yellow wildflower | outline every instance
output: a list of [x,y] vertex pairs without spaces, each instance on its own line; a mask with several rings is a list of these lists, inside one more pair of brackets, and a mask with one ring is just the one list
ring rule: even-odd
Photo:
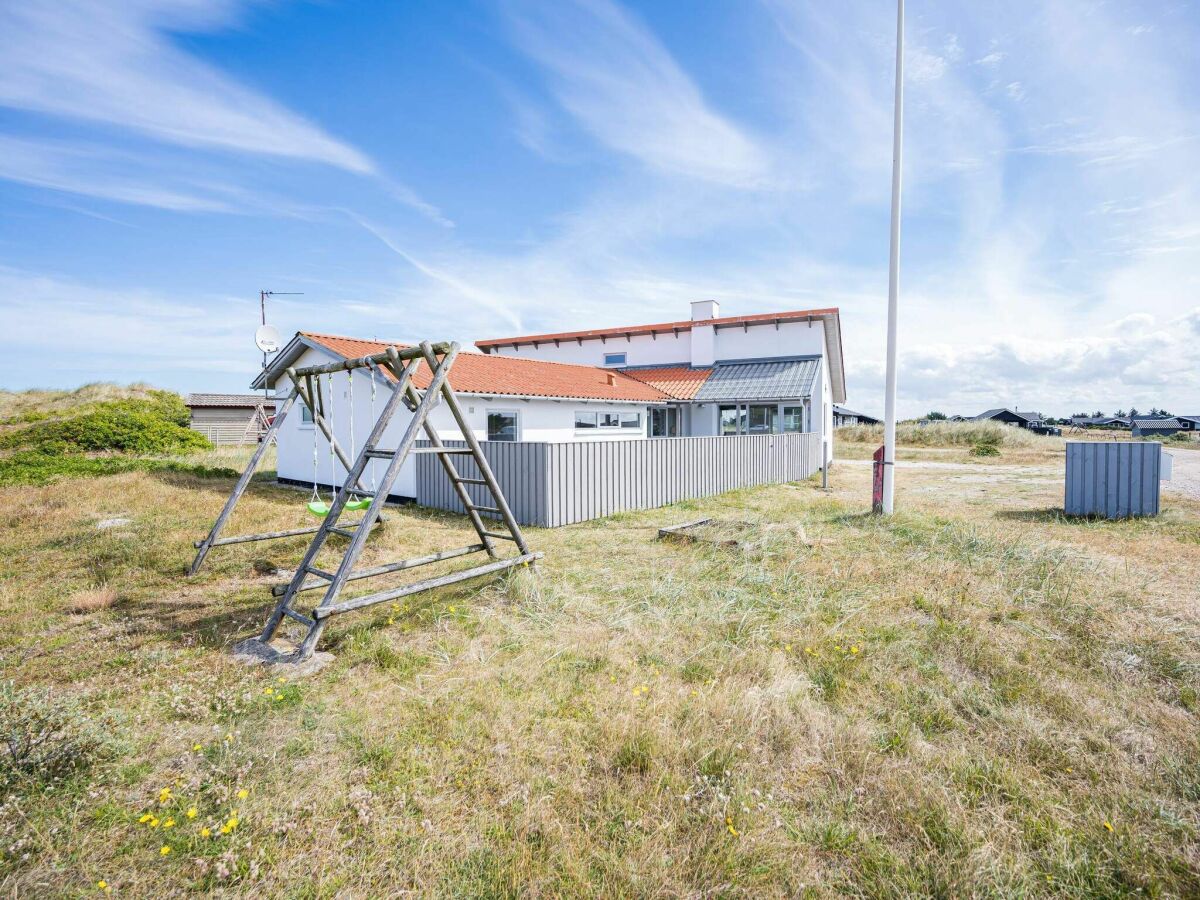
[[200,829],[200,835],[206,838],[211,835],[211,829],[207,826]]
[[237,792],[236,797],[243,800],[247,798],[249,793],[247,789],[242,789]]
[[792,645],[790,644],[786,644],[784,648],[785,652],[791,652],[792,650]]
[[1114,826],[1106,819],[1103,824],[1106,830],[1110,832],[1115,831]]
[[165,803],[169,800],[171,795],[171,791],[169,787],[165,787],[160,790],[158,797],[160,803]]
[[282,693],[277,693],[274,698],[276,701],[280,701],[284,699],[284,697]]
[[188,819],[193,819],[197,817],[198,813],[197,808],[193,806],[187,810],[186,815]]
[[171,853],[171,849],[168,845],[163,845],[160,849],[160,855],[165,857]]
[[232,743],[234,738],[232,733],[227,733],[224,739],[226,743]]
[[172,818],[167,818],[163,823],[163,828],[172,828],[175,824],[175,820]]
[[731,835],[735,836],[739,836],[740,832],[734,826],[732,818],[726,817],[726,823],[727,829]]
[[148,823],[151,828],[156,828],[159,824],[159,819],[153,816]]
[[271,687],[266,687],[263,692],[265,695],[269,696],[274,693],[274,689]]
[[859,653],[859,647],[856,645],[852,645],[851,648],[851,654],[855,654]]
[[139,818],[138,823],[144,824],[150,821],[154,818],[152,814],[146,813]]
[[202,750],[202,745],[199,743],[195,743],[193,746],[193,751],[198,752]]
[[102,879],[97,882],[97,888],[104,890],[108,888],[107,882]]

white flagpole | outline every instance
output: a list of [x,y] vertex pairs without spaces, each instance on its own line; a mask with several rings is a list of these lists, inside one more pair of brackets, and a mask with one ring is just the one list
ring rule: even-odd
[[894,132],[891,215],[886,383],[885,394],[884,455],[882,508],[885,515],[890,515],[894,508],[894,481],[896,426],[897,344],[902,157],[904,0],[897,0],[897,33],[894,112]]

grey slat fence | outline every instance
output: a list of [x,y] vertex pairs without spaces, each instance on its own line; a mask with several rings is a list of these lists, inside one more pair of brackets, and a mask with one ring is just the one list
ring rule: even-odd
[[1112,519],[1140,516],[1154,516],[1159,515],[1162,444],[1155,442],[1082,442],[1066,443],[1065,512],[1070,515],[1097,515]]
[[[624,510],[652,508],[686,499],[713,495],[741,487],[803,480],[820,468],[820,441],[816,433],[562,442],[482,442],[483,450],[519,523],[553,528],[605,516]],[[465,512],[441,467],[429,453],[416,456],[416,500],[421,505],[458,512]],[[488,507],[490,498],[483,486],[467,485],[473,503]],[[479,478],[473,462],[466,456],[455,458],[464,478]],[[447,446],[465,446],[462,442],[444,441]]]

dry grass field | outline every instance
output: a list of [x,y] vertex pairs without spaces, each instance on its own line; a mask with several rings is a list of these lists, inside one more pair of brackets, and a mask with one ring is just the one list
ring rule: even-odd
[[[868,516],[869,466],[849,462],[835,467],[830,494],[813,482],[760,488],[552,531],[530,531],[545,560],[536,569],[336,620],[322,643],[337,659],[319,674],[296,682],[234,663],[229,646],[262,627],[275,574],[299,558],[303,541],[219,548],[195,580],[181,575],[230,484],[162,470],[3,489],[6,517],[0,532],[0,704],[8,747],[0,746],[0,888],[6,896],[164,896],[203,891],[294,897],[422,895],[456,897],[564,896],[1181,897],[1200,895],[1200,603],[1200,505],[1175,498],[1158,520],[1112,523],[1061,518],[1061,449],[1034,446],[977,461],[951,448],[943,457],[969,466],[900,469],[897,516],[887,523]],[[407,507],[373,536],[366,563],[468,542],[464,519]],[[237,513],[236,530],[286,528],[307,522],[301,493],[258,482]],[[656,528],[702,515],[748,523],[755,540],[736,548],[656,541]],[[35,748],[20,744],[21,733],[45,737]]]

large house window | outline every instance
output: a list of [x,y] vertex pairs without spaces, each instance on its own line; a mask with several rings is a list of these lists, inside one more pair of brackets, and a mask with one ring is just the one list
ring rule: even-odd
[[620,417],[620,427],[624,429],[641,429],[641,413],[622,413]]
[[597,427],[597,413],[590,411],[576,411],[574,429],[593,429]]
[[772,403],[771,405],[749,405],[748,410],[748,434],[765,434],[777,432],[777,419],[778,407]]
[[786,433],[797,433],[803,431],[803,406],[783,406],[783,431]]
[[625,352],[615,352],[613,353],[605,353],[603,357],[604,359],[604,366],[621,366],[626,365],[627,355]]
[[613,412],[605,412],[599,414],[599,426],[602,428],[616,428],[620,426],[620,414]]
[[517,441],[519,432],[518,415],[517,411],[488,410],[487,415],[487,437],[489,441],[496,441],[513,442]]
[[719,430],[721,435],[734,435],[742,432],[742,427],[744,423],[744,407],[738,406],[721,406],[719,410]]

